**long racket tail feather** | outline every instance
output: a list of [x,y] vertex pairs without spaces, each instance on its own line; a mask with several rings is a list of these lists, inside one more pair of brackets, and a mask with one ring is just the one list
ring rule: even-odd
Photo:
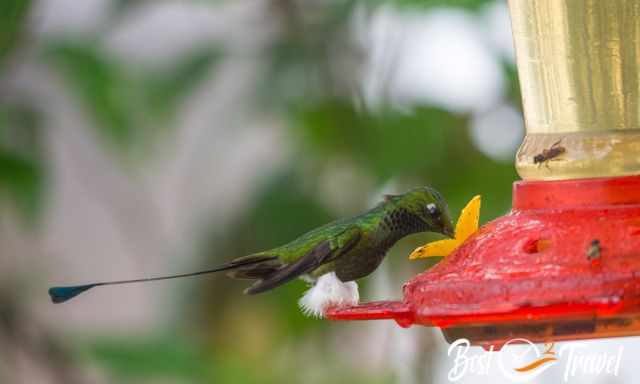
[[53,303],[61,303],[66,301],[96,286],[96,284],[90,284],[86,285],[82,285],[61,287],[53,287],[49,288],[48,292],[51,299]]
[[100,282],[80,285],[53,287],[49,288],[48,292],[52,302],[57,304],[65,302],[95,287],[101,286],[148,282],[153,281],[172,279],[184,277],[189,277],[230,270],[254,264],[257,264],[276,259],[276,257],[270,256],[249,256],[240,258],[223,265],[217,268],[190,273],[156,277],[127,280]]

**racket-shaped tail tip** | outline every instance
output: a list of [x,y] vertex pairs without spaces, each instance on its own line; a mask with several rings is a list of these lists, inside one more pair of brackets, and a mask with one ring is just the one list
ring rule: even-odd
[[73,298],[81,293],[86,291],[96,286],[96,284],[88,284],[84,285],[61,287],[55,287],[49,288],[48,292],[51,299],[53,303],[62,303],[67,301]]

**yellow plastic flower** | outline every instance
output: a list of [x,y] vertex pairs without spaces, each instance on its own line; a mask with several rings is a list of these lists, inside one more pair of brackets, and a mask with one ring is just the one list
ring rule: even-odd
[[455,238],[451,239],[441,240],[429,243],[414,250],[409,257],[410,260],[439,256],[447,256],[463,243],[467,238],[478,230],[479,222],[479,217],[481,202],[481,196],[477,195],[470,200],[462,210],[457,222],[455,230]]

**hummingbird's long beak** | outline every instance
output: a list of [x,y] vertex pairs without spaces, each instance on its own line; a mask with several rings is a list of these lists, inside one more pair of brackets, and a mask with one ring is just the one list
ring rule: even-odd
[[455,237],[455,231],[451,223],[450,222],[446,222],[443,229],[443,234],[452,239],[456,238]]

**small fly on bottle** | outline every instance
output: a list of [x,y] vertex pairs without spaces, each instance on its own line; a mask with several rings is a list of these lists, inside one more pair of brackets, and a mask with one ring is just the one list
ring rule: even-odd
[[533,163],[538,165],[538,167],[544,164],[550,170],[548,163],[551,160],[556,158],[566,152],[566,148],[560,145],[562,138],[556,142],[548,149],[543,149],[543,151],[533,157]]

